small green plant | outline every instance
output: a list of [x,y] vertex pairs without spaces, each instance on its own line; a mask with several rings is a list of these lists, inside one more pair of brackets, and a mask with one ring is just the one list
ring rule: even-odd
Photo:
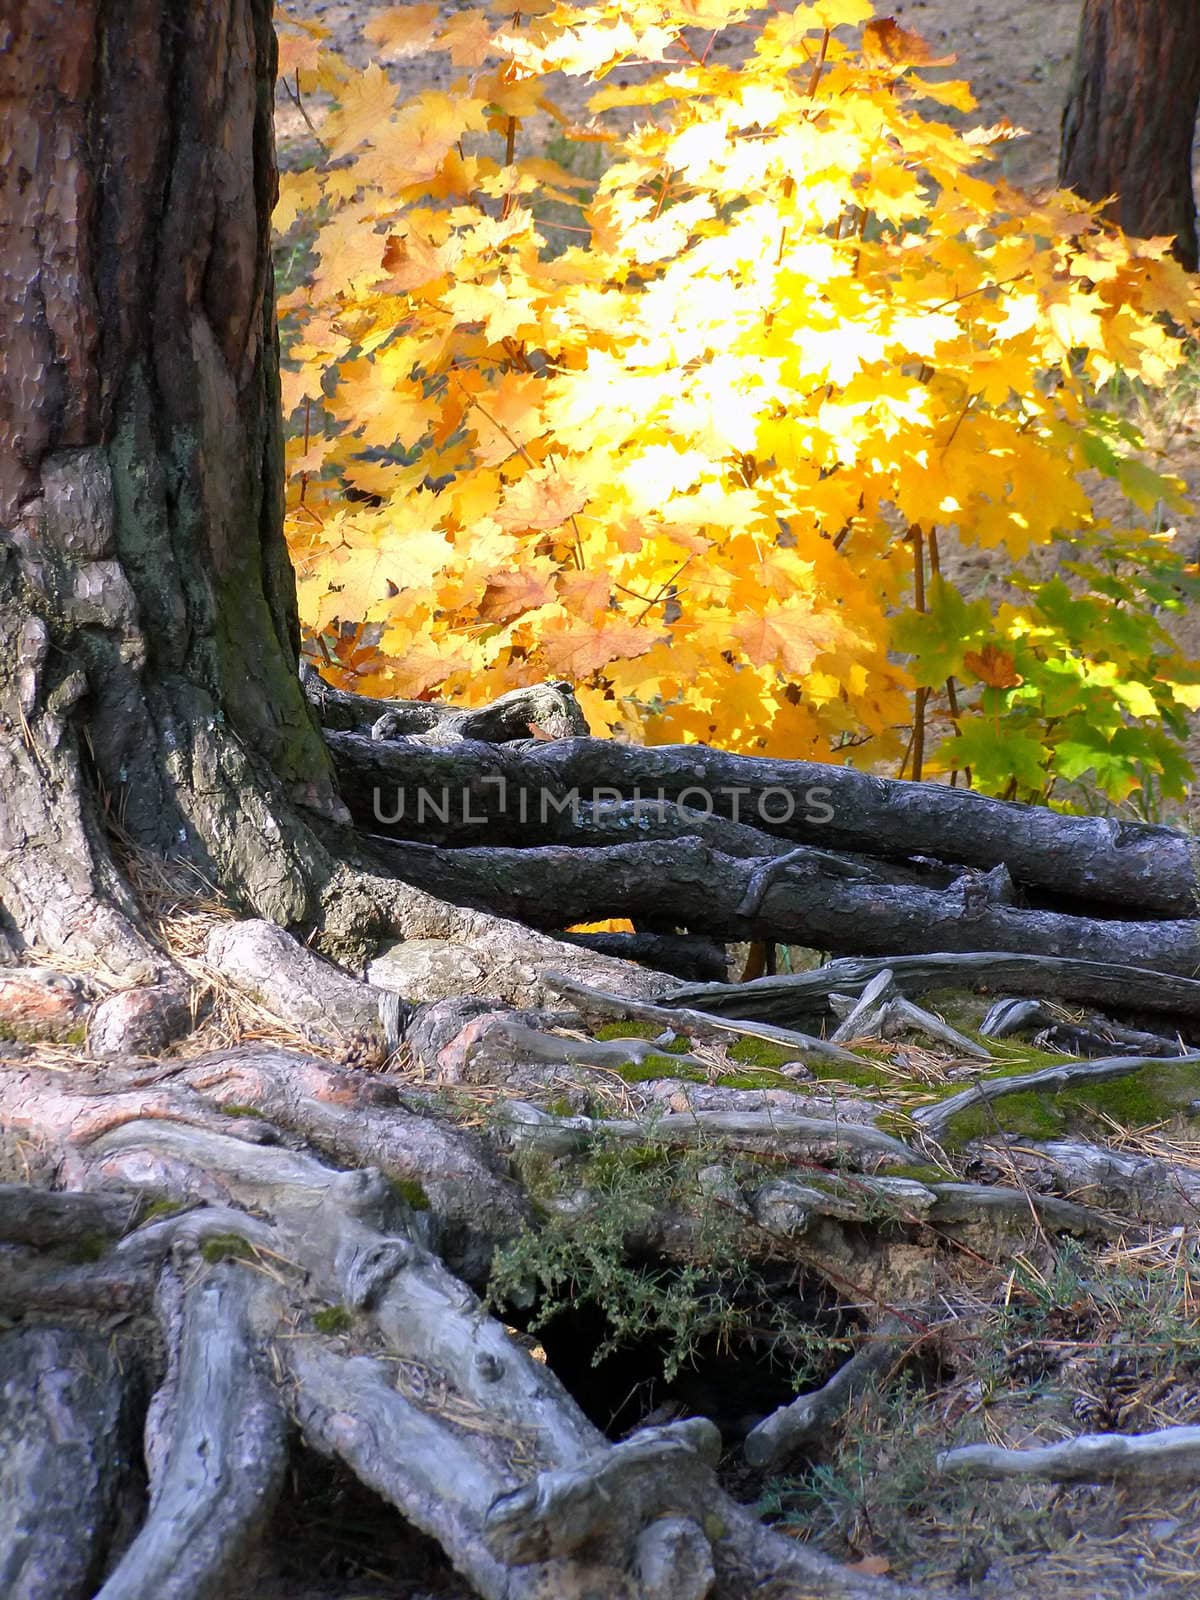
[[[651,1141],[637,1146],[600,1143],[579,1172],[553,1171],[542,1191],[547,1213],[537,1229],[528,1227],[495,1254],[488,1294],[489,1306],[536,1301],[531,1330],[544,1329],[565,1307],[585,1301],[602,1311],[609,1331],[593,1355],[596,1364],[625,1344],[657,1338],[663,1346],[663,1373],[669,1382],[693,1357],[702,1341],[732,1346],[741,1336],[767,1337],[801,1384],[819,1349],[824,1360],[829,1338],[780,1307],[749,1258],[744,1217],[701,1180],[712,1151],[677,1152]],[[629,1249],[629,1240],[644,1237],[663,1214],[687,1217],[692,1226],[690,1259],[663,1262]],[[572,1204],[560,1203],[568,1192],[574,1196]]]

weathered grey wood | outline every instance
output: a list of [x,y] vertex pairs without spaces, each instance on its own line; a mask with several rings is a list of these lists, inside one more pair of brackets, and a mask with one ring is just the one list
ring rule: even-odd
[[131,1227],[141,1206],[140,1196],[113,1191],[87,1194],[70,1191],[50,1191],[26,1185],[0,1184],[0,1241],[30,1245],[40,1248],[82,1242],[90,1236],[119,1236]]
[[1112,1240],[1129,1235],[1129,1222],[1107,1216],[1097,1209],[1060,1198],[1001,1186],[959,1183],[932,1183],[927,1186],[936,1198],[929,1219],[937,1224],[970,1223],[991,1219],[1018,1225],[1031,1223],[1049,1230]]
[[771,1111],[755,1112],[723,1111],[668,1113],[647,1121],[621,1118],[555,1117],[525,1103],[507,1100],[496,1108],[501,1127],[514,1145],[526,1144],[560,1154],[579,1149],[596,1139],[653,1140],[680,1146],[719,1138],[732,1148],[820,1151],[857,1162],[887,1157],[911,1163],[920,1159],[908,1145],[868,1124]]
[[690,985],[674,990],[667,1003],[743,1018],[758,1018],[784,1023],[828,1015],[830,993],[858,994],[884,967],[892,971],[897,987],[907,995],[919,995],[933,989],[962,987],[986,993],[1028,994],[1096,1004],[1109,1009],[1127,1008],[1200,1019],[1200,978],[1125,964],[1015,952],[981,950],[841,958],[808,972],[760,978],[744,984]]
[[1077,1201],[1146,1223],[1172,1227],[1200,1212],[1200,1173],[1191,1164],[1104,1147],[1075,1138],[1040,1142],[1022,1140],[1014,1144],[1005,1143],[994,1153],[987,1140],[975,1142],[976,1164],[993,1167],[1001,1174],[1019,1173],[1039,1191],[1051,1185],[1054,1191],[1071,1195]]
[[913,1336],[913,1328],[895,1317],[886,1317],[866,1334],[862,1346],[823,1386],[774,1411],[748,1433],[743,1448],[748,1463],[765,1473],[777,1470],[789,1457],[825,1436],[829,1428],[855,1398],[870,1386],[881,1371],[890,1366]]
[[295,1412],[306,1443],[320,1453],[344,1459],[359,1479],[396,1507],[416,1527],[437,1540],[457,1570],[465,1575],[484,1600],[517,1600],[531,1593],[520,1576],[491,1556],[481,1537],[486,1506],[513,1481],[479,1434],[459,1433],[401,1395],[380,1364],[363,1357],[338,1355],[313,1341],[297,1340],[283,1354],[296,1386]]
[[[697,745],[644,748],[593,739],[566,740],[514,748],[464,744],[437,751],[406,740],[383,744],[352,734],[328,733],[328,741],[345,799],[359,823],[373,831],[405,832],[403,822],[385,830],[374,824],[376,789],[389,801],[398,789],[462,792],[468,784],[493,838],[503,838],[503,827],[523,829],[526,842],[536,840],[545,794],[560,802],[574,790],[585,801],[600,790],[608,797],[691,803],[824,851],[853,851],[898,860],[934,854],[987,871],[1003,862],[1015,882],[1167,917],[1190,917],[1197,910],[1197,859],[1194,839],[1173,829],[1094,818],[1068,817],[1040,808],[1008,803],[944,785],[890,781],[842,767],[739,756]],[[459,804],[456,831],[442,835],[464,843],[472,835]]]
[[281,1485],[286,1461],[286,1425],[277,1390],[258,1367],[261,1356],[253,1325],[254,1278],[244,1266],[221,1262],[200,1275],[185,1292],[177,1377],[165,1466],[145,1522],[96,1600],[201,1600],[223,1593],[263,1525]]
[[525,741],[533,737],[533,725],[552,737],[586,736],[590,729],[570,683],[558,681],[511,690],[486,706],[472,708],[433,702],[374,699],[344,691],[327,683],[312,664],[302,663],[300,674],[305,693],[323,726],[330,730],[359,732],[381,740],[410,736],[432,744],[452,743],[467,739],[488,742]]
[[512,1566],[574,1553],[596,1538],[621,1539],[631,1529],[664,1515],[701,1515],[716,1486],[711,1473],[721,1454],[720,1433],[710,1421],[697,1418],[647,1430],[579,1465],[541,1473],[533,1482],[497,1499],[488,1510],[483,1539],[494,1554]]
[[0,1592],[6,1600],[89,1600],[102,1567],[115,1520],[118,1497],[128,1472],[127,1456],[133,1433],[127,1398],[137,1377],[108,1338],[72,1327],[25,1327],[0,1333]]
[[684,1007],[666,1006],[613,994],[579,982],[558,971],[546,971],[544,980],[548,987],[594,1013],[662,1023],[663,1027],[685,1032],[697,1039],[723,1042],[731,1036],[756,1038],[796,1050],[798,1056],[811,1055],[820,1059],[856,1067],[861,1065],[858,1057],[829,1040],[767,1024],[726,1021],[720,1017]]
[[259,1002],[268,1012],[315,1041],[343,1048],[353,1043],[380,1061],[400,1041],[395,1008],[386,1004],[387,992],[376,990],[332,966],[277,925],[259,918],[218,924],[208,940],[205,957],[208,966]]
[[[847,878],[830,872],[820,856],[803,855],[782,864],[761,895],[750,893],[761,863],[725,855],[693,837],[595,848],[482,846],[450,848],[415,842],[372,842],[372,851],[399,878],[432,893],[550,930],[600,916],[629,916],[643,924],[738,939],[772,940],[849,953],[1010,951],[1135,965],[1189,977],[1200,965],[1200,923],[1188,918],[1128,921],[1011,906],[964,894],[961,881],[944,890]],[[1127,893],[1125,909],[1135,917],[1142,907]]]
[[946,1474],[996,1479],[1016,1478],[1056,1482],[1110,1482],[1149,1481],[1182,1485],[1200,1481],[1200,1426],[1179,1426],[1136,1435],[1110,1434],[1084,1435],[1052,1445],[1015,1449],[985,1444],[968,1445],[942,1453],[937,1457],[938,1470]]

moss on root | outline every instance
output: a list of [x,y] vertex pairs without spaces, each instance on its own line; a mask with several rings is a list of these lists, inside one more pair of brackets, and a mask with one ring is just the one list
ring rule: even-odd
[[[1078,1083],[1057,1091],[1028,1090],[1001,1098],[989,1104],[970,1106],[952,1118],[943,1142],[950,1148],[999,1132],[1037,1139],[1049,1139],[1076,1133],[1093,1136],[1112,1123],[1128,1130],[1160,1124],[1188,1111],[1200,1094],[1200,1066],[1149,1057],[1145,1066],[1124,1078],[1102,1083]],[[1016,1071],[1036,1070],[1036,1064],[1026,1059]]]

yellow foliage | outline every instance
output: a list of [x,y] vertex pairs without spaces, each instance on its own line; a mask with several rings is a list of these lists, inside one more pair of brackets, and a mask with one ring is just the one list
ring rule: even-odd
[[[334,88],[322,172],[284,181],[280,225],[324,199],[313,285],[288,301],[294,328],[284,405],[305,410],[307,446],[291,461],[290,519],[304,626],[363,652],[369,623],[380,626],[355,680],[378,692],[487,698],[515,685],[568,676],[596,725],[636,738],[714,739],[739,750],[875,762],[903,755],[914,681],[898,659],[947,661],[959,679],[956,718],[989,694],[1028,694],[1034,679],[974,611],[977,649],[955,654],[922,601],[909,643],[895,623],[942,534],[1020,559],[1030,548],[1098,533],[1084,472],[1099,465],[1144,507],[1171,493],[1097,417],[1093,391],[1117,373],[1154,384],[1182,363],[1197,296],[1160,241],[1128,241],[1073,196],[1025,197],[988,168],[1010,127],[965,131],[922,114],[923,102],[970,109],[967,86],[924,81],[929,47],[860,0],[821,0],[768,14],[741,0],[602,0],[440,20],[435,6],[398,7],[375,18],[368,35],[385,55],[440,50],[466,75],[403,106],[380,65],[350,74],[309,34],[289,45],[289,62]],[[1150,643],[1121,657],[1117,697],[1134,719],[1195,698],[1186,673],[1158,669],[1171,653]],[[637,66],[637,82],[597,89],[588,126],[576,127],[549,99],[553,72],[605,81],[616,65]],[[712,61],[702,34],[735,25],[756,35],[743,65]],[[547,112],[561,128],[553,150],[524,156],[522,123]],[[346,485],[383,503],[345,506]],[[1050,629],[1061,655],[1077,644]]]

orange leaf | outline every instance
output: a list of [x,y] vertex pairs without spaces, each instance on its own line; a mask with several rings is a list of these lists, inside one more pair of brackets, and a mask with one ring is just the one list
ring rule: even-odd
[[888,1558],[876,1555],[867,1555],[854,1562],[846,1564],[847,1570],[858,1571],[870,1576],[882,1576],[890,1572],[891,1568]]
[[893,17],[871,19],[865,26],[862,41],[862,54],[867,63],[875,67],[914,64],[929,66],[951,65],[957,57],[953,54],[934,59],[930,46],[918,33],[901,27]]
[[574,681],[588,678],[595,671],[618,659],[633,659],[645,653],[657,642],[657,634],[650,627],[640,628],[632,623],[614,620],[608,627],[599,632],[571,622],[556,626],[549,622],[541,631],[541,653],[552,671]]
[[1023,678],[1015,669],[1015,661],[1013,656],[994,644],[988,642],[980,652],[965,652],[963,658],[964,664],[987,686],[997,689],[1006,689],[1018,687],[1024,682]]
[[523,568],[507,572],[494,573],[488,579],[486,588],[478,609],[479,618],[486,621],[506,621],[555,600],[553,578]]

